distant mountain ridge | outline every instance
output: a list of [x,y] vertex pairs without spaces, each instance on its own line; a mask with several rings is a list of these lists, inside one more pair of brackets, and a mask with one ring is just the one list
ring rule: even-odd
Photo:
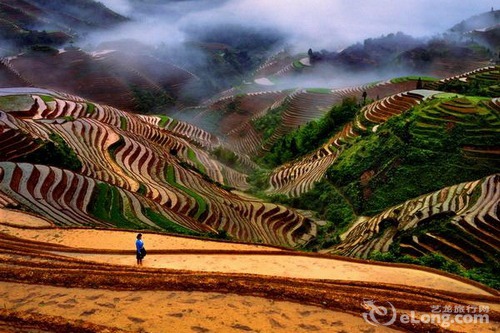
[[38,44],[57,46],[63,45],[79,35],[94,30],[112,27],[127,21],[128,19],[114,12],[99,2],[92,0],[60,1],[36,0],[1,0],[0,5],[0,37],[17,48],[21,48]]
[[470,32],[473,30],[479,30],[477,29],[486,30],[492,28],[500,24],[500,10],[494,10],[492,7],[492,10],[488,12],[473,16],[455,25],[449,29],[450,32],[461,33],[461,34]]

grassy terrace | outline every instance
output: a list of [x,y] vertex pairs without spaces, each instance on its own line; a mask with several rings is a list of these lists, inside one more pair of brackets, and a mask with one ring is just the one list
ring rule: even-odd
[[295,60],[293,63],[293,67],[296,69],[301,69],[305,67],[300,61],[301,60]]
[[149,219],[166,231],[174,233],[188,235],[199,236],[200,234],[184,227],[172,221],[163,215],[152,209],[148,207],[143,209],[143,214]]
[[9,95],[7,96],[0,96],[0,109],[7,111],[15,111],[29,109],[32,105],[34,102],[33,98],[32,98],[28,95]]
[[128,125],[127,122],[127,118],[126,118],[122,116],[120,116],[120,129],[125,130],[127,130]]
[[167,129],[169,130],[173,130],[178,123],[178,120],[177,119],[173,119],[173,120],[169,125]]
[[119,139],[108,147],[108,151],[110,155],[110,156],[116,163],[116,150],[125,144],[125,141],[122,135],[119,135]]
[[87,103],[87,114],[93,114],[95,111],[95,105],[92,103]]
[[45,141],[38,139],[40,147],[34,151],[19,157],[13,161],[20,162],[25,162],[35,164],[41,164],[48,165],[70,170],[77,172],[81,170],[82,164],[76,153],[61,136],[55,133],[51,133],[49,136],[50,140]]
[[264,115],[252,121],[252,125],[256,130],[258,132],[263,135],[263,145],[271,137],[276,130],[282,123],[282,116],[283,112],[287,109],[286,103],[278,107],[270,110]]
[[200,162],[196,155],[196,154],[193,149],[189,148],[188,147],[187,153],[187,157],[194,163],[196,167],[202,174],[206,174],[206,169],[204,165]]
[[446,99],[441,96],[439,100],[434,101],[427,107],[422,108],[416,117],[415,135],[420,136],[430,136],[439,137],[443,131],[451,133],[459,137],[461,145],[489,145],[493,146],[499,143],[500,120],[497,114],[492,110],[486,107],[483,102],[488,99],[463,97]]
[[325,94],[329,94],[331,93],[331,89],[325,88],[309,88],[305,90],[309,93]]
[[167,165],[165,172],[165,178],[169,184],[184,192],[195,200],[197,204],[197,210],[193,217],[198,220],[204,213],[208,212],[208,206],[206,202],[199,194],[192,190],[176,182],[176,180],[174,167],[171,165]]
[[438,79],[433,77],[423,76],[404,76],[406,77],[401,77],[395,78],[390,80],[391,83],[401,83],[411,81],[418,81],[419,77],[422,81],[423,82],[431,82],[438,81]]
[[121,228],[143,229],[149,227],[136,217],[128,203],[124,201],[118,188],[103,182],[99,182],[95,188],[89,207],[89,214],[101,220],[113,223],[116,227]]
[[500,66],[497,66],[488,70],[472,74],[467,77],[467,82],[462,81],[457,78],[443,82],[437,82],[426,85],[431,89],[435,89],[473,96],[479,96],[496,97],[500,95]]
[[54,97],[47,95],[39,95],[39,96],[43,101],[47,103],[48,102],[50,102],[55,101]]
[[[500,141],[500,122],[490,109],[483,106],[481,98],[453,98],[444,98],[428,101],[414,108],[409,112],[392,118],[380,127],[378,132],[363,137],[342,153],[335,164],[329,170],[328,177],[353,204],[358,214],[375,214],[388,207],[419,195],[461,182],[473,180],[490,174],[499,170],[495,155],[486,155],[480,160],[465,158],[462,149],[467,146],[495,147]],[[362,184],[360,180],[363,175],[369,178]]]
[[163,115],[157,115],[160,119],[159,124],[158,122],[158,126],[161,128],[164,128],[169,121],[172,119],[167,116]]
[[[373,215],[402,202],[439,189],[462,182],[474,180],[500,171],[497,155],[487,153],[500,142],[500,117],[484,103],[491,99],[478,97],[461,96],[454,94],[440,94],[438,99],[425,100],[421,104],[398,116],[393,117],[379,127],[376,133],[368,132],[353,140],[341,153],[338,159],[327,172],[327,178],[316,184],[315,188],[297,198],[274,197],[277,201],[303,209],[316,211],[320,218],[329,221],[326,225],[320,228],[318,236],[314,243],[308,244],[308,248],[318,250],[338,242],[337,234],[353,222],[356,215]],[[481,158],[473,158],[470,153],[464,155],[464,147],[481,148]],[[256,187],[257,177],[252,177],[251,181]],[[280,157],[291,148],[280,151]],[[305,127],[295,132],[299,135]],[[272,152],[266,158],[272,157]]]

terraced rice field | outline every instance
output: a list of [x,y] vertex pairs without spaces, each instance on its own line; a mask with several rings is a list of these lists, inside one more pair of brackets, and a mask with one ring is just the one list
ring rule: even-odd
[[[362,314],[369,311],[364,300],[369,299],[392,303],[399,314],[415,311],[420,314],[431,313],[432,306],[488,306],[489,323],[465,324],[452,323],[451,330],[474,330],[480,332],[498,329],[500,318],[498,292],[473,282],[433,270],[407,265],[381,264],[326,255],[302,253],[280,248],[167,235],[155,233],[144,233],[145,244],[149,250],[143,267],[136,267],[133,246],[135,231],[101,229],[57,228],[49,221],[17,211],[0,209],[0,248],[0,286],[4,306],[0,312],[0,327],[6,331],[26,332],[36,329],[46,332],[128,332],[135,331],[161,332],[174,328],[181,332],[204,332],[265,331],[282,332],[323,331],[365,331],[375,328],[363,320]],[[436,324],[407,324],[397,321],[389,327],[379,326],[376,331],[410,330],[414,332],[438,331],[443,329]],[[17,224],[9,223],[14,218]]]
[[[290,196],[298,196],[310,190],[324,175],[329,165],[333,164],[340,150],[360,133],[367,131],[376,131],[379,125],[387,121],[390,117],[398,115],[421,103],[423,99],[439,98],[440,91],[434,90],[422,89],[397,93],[378,100],[364,107],[352,123],[345,126],[342,131],[328,141],[324,146],[300,159],[288,163],[273,170],[269,180],[270,184],[267,192],[271,194],[284,194]],[[467,116],[473,116],[478,109],[477,103],[457,97],[455,100],[444,103],[436,108],[430,108],[418,123],[416,131],[425,136],[431,137],[445,128],[449,131],[451,127],[462,124],[467,127]],[[497,97],[489,100],[485,99],[479,103],[491,111],[488,120],[491,128],[483,128],[479,131],[471,130],[466,130],[467,135],[471,137],[477,134],[478,142],[495,138],[498,130],[498,113],[500,109],[500,103]],[[396,85],[388,82],[382,82],[377,84],[334,90],[333,93],[338,94],[339,98],[350,96],[359,96],[362,91],[367,91],[369,97],[373,98],[374,92],[379,97],[398,87],[413,85],[413,82],[401,82]],[[444,83],[456,79],[465,80],[496,80],[498,76],[498,67],[489,66],[427,84],[427,87],[439,87],[439,83]],[[498,159],[499,147],[490,145],[485,147],[469,145],[463,148],[464,154],[473,158]],[[285,125],[281,125],[274,134],[275,138],[287,133]],[[305,109],[298,113],[307,118]],[[283,124],[288,124],[285,120],[287,112],[283,118]],[[298,125],[291,120],[294,126]],[[273,144],[271,139],[268,144]]]
[[[188,83],[198,79],[195,75],[170,63],[162,62],[152,58],[144,59],[140,62],[135,58],[118,51],[110,51],[91,54],[75,48],[52,56],[41,56],[35,57],[22,55],[15,57],[3,59],[3,65],[0,71],[5,76],[9,79],[10,84],[1,86],[40,86],[55,90],[59,90],[86,97],[128,111],[136,110],[136,97],[132,88],[167,95],[166,90],[175,95]],[[163,67],[161,77],[155,69],[159,66]],[[73,80],[66,80],[69,76]]]
[[32,207],[36,212],[53,220],[60,225],[97,225],[174,230],[189,230],[203,233],[224,230],[235,238],[248,241],[294,246],[308,240],[315,232],[315,225],[310,219],[282,206],[247,199],[228,191],[217,184],[225,182],[229,185],[245,187],[246,181],[243,175],[210,158],[209,154],[198,146],[202,143],[215,146],[216,140],[206,132],[191,126],[172,125],[172,131],[168,129],[171,123],[167,122],[159,126],[161,118],[136,116],[110,107],[58,95],[46,95],[32,94],[32,107],[0,113],[2,134],[14,131],[29,138],[33,142],[36,137],[48,141],[50,132],[58,134],[76,154],[83,167],[77,172],[27,163],[1,162],[1,191],[20,204]]
[[[404,251],[409,254],[420,254],[431,253],[439,248],[441,253],[447,254],[455,258],[462,258],[463,263],[472,263],[481,264],[485,254],[494,255],[500,250],[500,244],[497,236],[499,216],[500,190],[500,175],[494,175],[477,181],[459,184],[428,194],[393,207],[371,218],[361,218],[343,235],[341,244],[334,248],[335,252],[345,255],[366,258],[374,251],[387,251],[398,231],[410,230],[426,223],[434,217],[445,216],[451,216],[451,226],[467,237],[458,243],[452,234],[441,236],[427,234],[420,237],[414,237],[408,242],[403,242]],[[391,226],[383,230],[384,221],[392,221]]]
[[314,152],[300,159],[281,166],[274,170],[270,177],[270,187],[267,193],[280,194],[284,194],[290,196],[298,196],[310,190],[314,185],[314,183],[322,179],[329,166],[334,163],[338,155],[346,145],[361,133],[370,130],[376,131],[376,126],[386,121],[391,117],[402,113],[416,105],[426,96],[432,95],[427,91],[420,94],[419,90],[406,92],[393,95],[365,106],[357,116],[353,122],[349,123],[336,135],[320,148]]

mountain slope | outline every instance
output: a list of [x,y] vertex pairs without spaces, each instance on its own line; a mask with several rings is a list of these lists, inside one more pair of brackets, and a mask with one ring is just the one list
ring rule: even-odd
[[[1,112],[1,127],[5,143],[1,149],[3,158],[18,163],[2,162],[2,191],[25,207],[30,207],[38,213],[53,219],[62,225],[87,225],[110,224],[123,227],[164,229],[174,231],[226,232],[232,237],[242,240],[292,246],[302,243],[315,234],[315,225],[311,220],[286,207],[241,197],[225,189],[223,182],[242,181],[237,172],[211,159],[205,151],[198,147],[195,139],[189,141],[164,128],[143,120],[149,120],[116,109],[69,96],[62,96],[48,92],[26,95],[6,91],[0,99],[3,104],[11,105],[7,112]],[[55,144],[67,146],[58,157],[47,162],[55,166],[36,165],[40,157],[36,151],[57,137],[61,140]],[[81,168],[76,166],[76,173],[58,168],[57,161],[67,160],[69,155],[81,162]],[[24,139],[7,144],[13,134]],[[48,186],[50,192],[39,191]],[[61,205],[66,208],[59,212]]]
[[[77,48],[69,48],[65,50],[56,50],[52,49],[30,52],[14,57],[5,58],[2,62],[6,80],[0,80],[0,87],[12,87],[15,83],[9,79],[13,76],[23,82],[22,87],[28,85],[45,88],[77,95],[129,111],[148,113],[171,108],[175,105],[179,93],[189,82],[198,80],[194,75],[174,65],[154,59],[148,58],[147,65],[143,65],[135,58],[121,52],[111,50],[89,53]],[[153,68],[164,68],[161,74],[152,75]]]
[[[458,270],[461,265],[467,269],[478,268],[489,273],[493,282],[498,288],[498,282],[494,282],[494,273],[498,268],[498,257],[500,253],[500,244],[498,240],[498,231],[500,192],[500,176],[496,174],[476,181],[458,184],[405,202],[370,218],[360,217],[348,231],[341,236],[342,241],[332,250],[345,255],[368,258],[379,252],[388,252],[395,257],[391,260],[403,260],[412,261],[411,257],[403,256],[421,257],[438,253],[457,264],[453,269]],[[452,269],[450,263],[447,269]]]
[[15,50],[39,44],[57,46],[62,45],[81,34],[94,30],[109,28],[128,21],[128,19],[110,10],[101,3],[92,0],[60,1],[33,0],[29,1],[20,0],[0,1],[0,38],[7,42],[7,48]]

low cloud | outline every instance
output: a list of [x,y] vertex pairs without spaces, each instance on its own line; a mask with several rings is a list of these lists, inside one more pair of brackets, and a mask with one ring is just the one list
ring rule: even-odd
[[177,1],[151,1],[146,3],[135,0],[101,0],[104,4],[116,11],[131,18],[133,22],[107,34],[101,34],[99,39],[123,37],[140,39],[144,42],[170,44],[184,41],[186,37],[185,30],[191,26],[213,26],[219,24],[238,24],[255,27],[271,27],[277,29],[287,36],[289,44],[302,49],[307,48],[336,50],[370,37],[375,37],[399,31],[418,37],[435,35],[444,31],[464,19],[489,10],[495,3],[491,0],[421,0],[417,1],[411,0],[312,0],[308,1],[288,0],[226,0],[215,1],[199,0]]

